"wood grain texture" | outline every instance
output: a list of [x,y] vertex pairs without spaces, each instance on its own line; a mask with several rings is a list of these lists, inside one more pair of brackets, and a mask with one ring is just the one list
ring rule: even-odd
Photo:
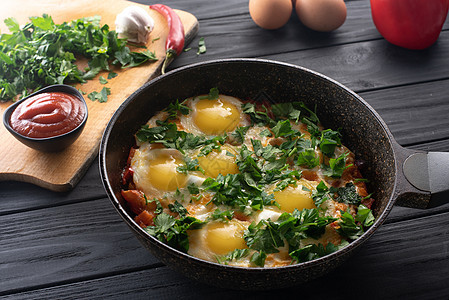
[[[285,298],[300,294],[303,298],[326,299],[356,299],[360,298],[373,299],[422,299],[416,292],[426,290],[426,299],[442,299],[449,294],[449,287],[447,283],[449,276],[449,213],[416,219],[396,224],[388,224],[379,229],[373,237],[362,247],[357,256],[324,277],[296,287],[273,291],[255,292],[248,292],[225,290],[194,282],[177,274],[165,267],[155,268],[90,280],[14,295],[14,299],[40,299],[44,298],[59,299],[95,299],[101,297],[112,299],[123,299],[123,297],[137,299],[195,299],[202,298],[207,299],[216,298],[223,299],[223,294],[228,298],[239,298],[260,299]],[[406,233],[410,231],[414,233],[412,238]],[[352,288],[341,288],[350,284]],[[404,274],[409,274],[405,279]]]
[[105,273],[110,273],[159,264],[159,261],[143,248],[117,214],[107,198],[99,200],[43,209],[3,216],[0,220],[2,231],[0,238],[0,260],[1,264],[0,281],[0,295],[6,291],[19,287],[23,288],[73,280],[80,277],[89,277]]
[[[238,4],[241,8],[242,13],[218,18],[204,18],[204,9],[210,5],[200,5],[196,7],[190,7],[190,1],[181,2],[173,1],[183,8],[188,7],[189,11],[200,17],[200,28],[197,38],[191,43],[191,47],[197,47],[199,37],[204,37],[208,49],[207,53],[199,56],[193,51],[185,53],[172,64],[169,69],[174,69],[181,66],[212,59],[243,57],[249,57],[264,58],[284,61],[307,67],[311,59],[318,60],[324,54],[323,65],[329,64],[327,56],[331,55],[343,44],[354,44],[359,42],[378,41],[383,47],[387,47],[387,51],[399,51],[398,57],[404,52],[415,52],[415,56],[419,61],[422,52],[411,51],[394,46],[385,41],[376,29],[372,21],[369,1],[347,1],[348,17],[343,26],[333,32],[327,33],[314,32],[303,25],[294,14],[287,25],[277,30],[264,30],[256,26],[250,17],[246,6],[247,2]],[[353,57],[348,59],[357,65],[354,59],[360,54],[350,52],[347,54]],[[428,52],[437,46],[443,37],[434,46],[423,52]],[[445,23],[444,28],[449,28],[449,18]],[[425,56],[433,56],[432,51]],[[348,50],[341,48],[342,53]],[[360,65],[363,65],[364,61],[360,61]],[[355,70],[348,75],[354,74]],[[308,55],[303,56],[303,52]],[[316,57],[312,55],[316,52]]]
[[[323,299],[449,299],[449,204],[429,210],[394,207],[385,223],[363,247],[342,266],[322,278],[294,288],[263,292],[245,292],[221,289],[191,281],[163,266],[140,245],[107,200],[99,177],[98,162],[94,161],[83,178],[72,192],[56,193],[28,184],[17,182],[0,182],[0,294],[6,299],[226,299],[304,298]],[[251,23],[247,10],[247,1],[166,0],[164,4],[193,13],[200,21],[200,30],[197,38],[190,43],[191,51],[182,54],[170,67],[174,68],[196,62],[225,57],[261,57],[302,65],[326,74],[358,91],[383,117],[397,140],[408,147],[430,151],[449,151],[448,123],[447,111],[449,103],[449,63],[447,53],[449,42],[448,20],[437,44],[424,51],[410,51],[390,45],[379,35],[372,25],[368,0],[347,0],[348,20],[338,32],[323,35],[309,32],[293,17],[289,24],[295,25],[275,32],[261,30]],[[196,55],[196,48],[199,37],[206,37],[207,54]],[[341,288],[350,282],[352,289]]]
[[[167,24],[163,16],[141,4],[155,21],[155,27],[146,46],[151,51],[156,53],[158,61],[135,68],[122,69],[114,67],[113,71],[119,74],[116,78],[110,79],[108,84],[103,85],[98,81],[99,76],[107,77],[107,72],[102,72],[95,78],[82,85],[75,86],[87,94],[93,91],[100,91],[104,86],[111,89],[111,94],[106,103],[91,102],[86,95],[89,115],[84,131],[76,142],[64,151],[56,153],[43,153],[32,149],[22,144],[6,131],[2,122],[0,127],[0,180],[13,180],[29,182],[54,191],[65,191],[74,187],[97,154],[100,140],[104,130],[111,116],[124,100],[132,93],[151,78],[158,75],[165,55],[165,41],[168,34]],[[87,16],[100,15],[102,19],[102,24],[109,24],[111,29],[115,29],[115,16],[132,3],[120,0],[91,1],[87,0],[74,1],[60,0],[37,1],[26,0],[8,1],[0,12],[0,19],[14,17],[23,25],[29,16],[41,15],[45,13],[51,15],[56,23],[60,23]],[[197,20],[192,14],[178,10],[177,12],[183,22],[186,34],[186,39],[190,41],[196,33],[198,26]],[[5,110],[10,103],[0,103],[0,115]],[[152,40],[157,37],[161,39],[154,42]],[[5,30],[3,22],[2,30]],[[85,61],[81,60],[80,65]]]

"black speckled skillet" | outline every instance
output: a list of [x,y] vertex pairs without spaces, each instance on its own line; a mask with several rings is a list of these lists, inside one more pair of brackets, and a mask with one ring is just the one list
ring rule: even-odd
[[[383,223],[396,201],[408,206],[424,208],[431,204],[431,194],[441,195],[441,192],[449,187],[449,168],[440,162],[449,160],[449,153],[431,153],[419,152],[403,148],[396,143],[386,125],[375,111],[359,96],[337,82],[322,75],[300,67],[283,63],[256,59],[232,59],[205,62],[177,69],[153,80],[134,92],[117,110],[106,129],[101,143],[100,154],[100,170],[104,186],[115,208],[143,245],[164,263],[189,277],[222,287],[237,289],[270,289],[296,285],[317,277],[331,270],[340,264],[371,236],[379,226]],[[277,102],[303,101],[311,108],[315,106],[319,117],[326,128],[341,129],[344,144],[365,162],[362,172],[364,177],[369,178],[368,190],[373,193],[376,200],[373,210],[376,218],[374,225],[360,238],[341,250],[316,260],[280,268],[248,268],[232,267],[204,261],[187,255],[167,246],[150,236],[134,222],[126,207],[120,194],[121,186],[121,172],[126,163],[130,147],[134,144],[134,134],[154,113],[163,109],[172,101],[200,94],[207,94],[211,87],[217,87],[221,93],[230,95],[243,99],[255,99],[264,94]]]

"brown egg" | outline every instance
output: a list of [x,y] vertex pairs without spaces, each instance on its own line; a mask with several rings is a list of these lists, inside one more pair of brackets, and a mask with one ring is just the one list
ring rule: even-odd
[[324,32],[332,31],[340,27],[345,22],[347,13],[346,5],[343,0],[296,0],[295,9],[299,18],[304,25],[313,30]]
[[277,29],[281,27],[287,23],[291,15],[293,9],[292,0],[249,0],[249,10],[251,17],[256,24],[262,28],[267,29]]

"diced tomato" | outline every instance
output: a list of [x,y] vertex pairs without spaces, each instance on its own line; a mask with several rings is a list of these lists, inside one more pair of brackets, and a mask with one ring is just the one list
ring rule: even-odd
[[148,202],[145,198],[143,192],[136,190],[122,190],[121,193],[123,197],[128,203],[132,211],[136,214],[140,214],[143,210],[154,211],[156,208],[156,203],[152,201],[153,202]]
[[246,215],[241,212],[237,211],[235,211],[234,214],[234,218],[241,221],[249,221],[249,216]]
[[155,216],[156,215],[152,212],[149,212],[145,210],[144,209],[141,213],[136,216],[134,220],[142,227],[153,226],[154,224],[153,220]]
[[319,178],[316,172],[314,171],[307,170],[303,170],[302,173],[302,177],[306,179],[306,180],[313,181],[319,181]]
[[127,161],[127,164],[128,166],[131,165],[131,162],[136,150],[135,148],[131,148],[130,151]]
[[122,174],[122,184],[125,186],[131,182],[134,172],[131,168],[132,167],[127,167]]

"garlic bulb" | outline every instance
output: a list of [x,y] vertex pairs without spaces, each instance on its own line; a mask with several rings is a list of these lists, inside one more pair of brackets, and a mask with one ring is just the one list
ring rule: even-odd
[[115,23],[116,27],[116,32],[118,33],[118,37],[127,39],[129,41],[139,43],[146,43],[148,39],[150,34],[154,27],[154,21],[144,9],[140,7],[136,6],[130,6],[125,8],[121,13],[117,15]]

